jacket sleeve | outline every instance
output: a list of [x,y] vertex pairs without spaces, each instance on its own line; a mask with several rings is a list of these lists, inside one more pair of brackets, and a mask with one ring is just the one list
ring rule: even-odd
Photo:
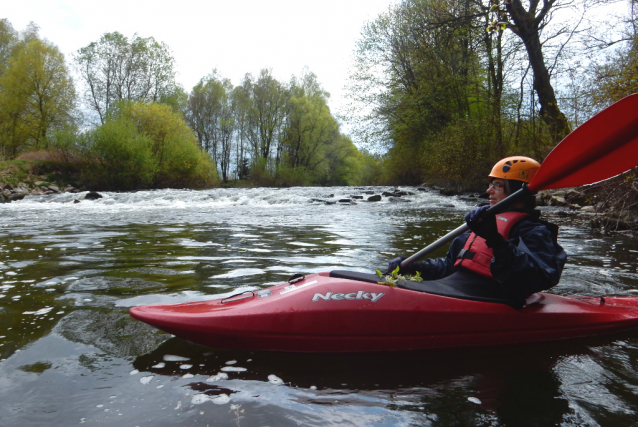
[[494,249],[494,255],[490,267],[492,275],[505,291],[514,295],[525,297],[533,293],[548,289],[558,284],[567,256],[564,250],[554,239],[552,234],[546,226],[538,222],[522,220],[511,230],[508,244]]
[[462,250],[471,232],[469,231],[457,237],[452,243],[445,258],[439,258],[427,259],[423,261],[418,261],[411,264],[408,268],[411,273],[418,271],[421,273],[421,277],[425,280],[437,280],[446,277],[454,272],[454,264],[457,258],[458,253]]

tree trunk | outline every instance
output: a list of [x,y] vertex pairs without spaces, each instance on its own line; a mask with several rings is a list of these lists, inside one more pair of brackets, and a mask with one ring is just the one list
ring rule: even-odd
[[571,132],[567,117],[561,112],[556,99],[555,93],[550,81],[550,74],[545,64],[539,34],[539,25],[557,0],[544,0],[542,8],[537,17],[536,9],[540,0],[530,0],[529,12],[524,9],[520,0],[512,0],[505,5],[514,25],[507,25],[522,41],[528,54],[529,63],[534,73],[533,86],[540,104],[540,118],[548,125],[553,141],[558,142]]

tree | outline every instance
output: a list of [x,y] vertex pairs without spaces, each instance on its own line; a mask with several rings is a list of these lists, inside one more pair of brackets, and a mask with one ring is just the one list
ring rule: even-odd
[[[250,81],[246,85],[250,91],[252,105],[249,111],[249,117],[250,125],[248,133],[248,137],[253,149],[256,158],[260,159],[267,163],[272,153],[272,149],[278,140],[281,132],[285,114],[286,103],[288,95],[286,88],[272,76],[271,70],[267,69],[262,69],[259,76],[255,82]],[[275,161],[279,160],[278,154]]]
[[0,136],[2,145],[9,148],[13,155],[27,148],[48,148],[47,137],[51,131],[74,125],[75,91],[73,82],[66,67],[63,54],[53,44],[37,39],[16,46],[6,68],[0,77]]
[[[322,90],[314,74],[306,71],[299,82],[294,78],[291,83],[289,104],[285,128],[281,142],[281,150],[284,155],[284,163],[291,168],[302,168],[319,180],[323,179],[328,173],[328,159],[331,154],[342,151],[341,147],[337,142],[341,136],[339,132],[339,126],[332,116],[326,103],[328,94]],[[322,171],[319,166],[323,166]]]
[[213,75],[200,80],[198,84],[194,87],[189,96],[187,110],[185,117],[187,122],[194,131],[197,137],[201,150],[211,153],[214,159],[217,151],[217,140],[216,136],[217,128],[217,123],[220,115],[222,99],[224,95],[224,89],[222,84]]
[[[115,189],[204,187],[212,185],[217,181],[215,166],[208,154],[199,149],[194,133],[185,123],[180,113],[175,112],[166,104],[119,101],[112,105],[106,118],[105,123],[88,132],[81,149],[85,156],[90,181],[99,184],[103,182],[111,183]],[[129,170],[135,167],[139,168],[139,175]],[[100,168],[92,169],[91,164],[101,164]]]
[[235,162],[237,175],[239,179],[247,179],[249,172],[249,164],[247,143],[248,141],[248,134],[250,126],[250,112],[251,108],[250,89],[250,80],[247,76],[240,86],[235,87],[231,95],[232,110],[234,114],[236,133],[236,151]]
[[115,120],[119,119],[132,121],[137,127],[140,133],[149,137],[152,141],[152,153],[157,165],[157,170],[153,183],[154,187],[175,187],[207,185],[216,180],[216,171],[214,163],[210,161],[210,154],[200,151],[195,136],[180,114],[173,112],[170,106],[164,104],[121,101],[115,105],[110,117]]
[[617,42],[623,42],[619,47],[609,54],[604,60],[595,62],[590,68],[591,87],[590,91],[592,104],[599,109],[604,108],[633,93],[638,93],[638,12],[634,9],[636,2],[632,1],[632,9],[623,29],[623,37]]
[[153,37],[143,38],[135,34],[130,41],[119,32],[104,33],[98,42],[93,42],[76,52],[75,61],[78,73],[85,86],[84,100],[89,108],[98,114],[101,124],[105,122],[107,113],[112,104],[120,100],[155,102],[171,99],[179,88],[175,82],[174,59],[168,46],[162,42],[157,42]]
[[105,190],[129,190],[149,188],[152,184],[156,173],[157,164],[152,154],[153,141],[148,136],[141,134],[133,122],[125,119],[108,120],[102,125],[88,131],[80,136],[78,147],[84,155],[85,164],[90,166],[84,168],[82,176],[83,182],[90,187]]
[[230,167],[232,143],[235,130],[235,121],[231,95],[233,88],[230,80],[219,78],[215,72],[200,81],[193,89],[189,97],[186,115],[186,120],[197,136],[201,148],[211,154],[222,175],[222,180],[227,181]]
[[247,179],[249,174],[254,183],[273,185],[281,184],[294,185],[352,181],[332,176],[340,169],[339,176],[346,176],[356,169],[354,161],[346,174],[341,166],[341,159],[356,150],[352,142],[340,134],[338,124],[327,106],[328,94],[321,88],[316,75],[305,69],[300,79],[293,77],[288,87],[273,77],[270,70],[263,69],[256,81],[250,74],[246,74],[240,85],[234,88],[228,79],[223,79],[214,72],[201,80],[193,89],[189,96],[186,120],[197,136],[200,147],[212,155],[224,181],[228,181],[233,166],[239,179]]
[[548,126],[554,143],[558,142],[572,131],[567,118],[560,110],[543,52],[543,44],[541,40],[541,31],[547,24],[550,18],[550,11],[558,5],[561,0],[544,0],[539,10],[540,0],[531,0],[526,10],[521,0],[504,0],[504,9],[508,14],[503,14],[498,6],[492,7],[492,11],[503,18],[507,16],[512,20],[510,22],[504,21],[500,23],[495,19],[488,30],[498,31],[499,26],[501,30],[505,27],[509,29],[520,38],[526,50],[530,66],[533,72],[533,87],[539,101],[541,118]]
[[13,27],[9,21],[5,18],[0,20],[0,76],[8,65],[9,57],[13,54],[13,50],[19,40],[17,31]]
[[[364,181],[364,166],[368,160],[366,155],[358,151],[350,139],[343,135],[339,135],[332,145],[332,149],[326,153],[325,167],[326,174],[315,181],[323,185],[358,185],[365,184],[372,185],[376,184],[374,176],[370,176],[370,181]],[[379,168],[375,171],[378,178],[379,172]]]
[[[481,44],[485,30],[469,17],[482,15],[476,5],[464,0],[407,0],[393,7],[364,28],[361,40],[357,43],[356,71],[351,77],[350,96],[366,113],[362,122],[364,133],[378,122],[384,126],[376,135],[382,137],[397,163],[391,170],[395,173],[397,182],[420,183],[431,168],[428,159],[432,157],[432,141],[434,136],[463,119],[481,120],[489,112],[486,108],[486,73],[480,62],[485,48]],[[483,144],[487,138],[466,143]]]

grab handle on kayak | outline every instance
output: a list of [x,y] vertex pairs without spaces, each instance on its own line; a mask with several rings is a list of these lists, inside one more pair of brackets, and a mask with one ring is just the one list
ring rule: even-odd
[[[238,293],[225,298],[221,300],[222,305],[223,304],[231,302],[234,302],[253,297],[256,295],[253,291],[243,291],[245,292]],[[240,298],[235,298],[235,297],[239,297]]]

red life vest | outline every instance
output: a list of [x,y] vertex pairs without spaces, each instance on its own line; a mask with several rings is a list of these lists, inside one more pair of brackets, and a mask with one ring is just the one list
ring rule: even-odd
[[[490,264],[493,257],[492,249],[487,246],[485,240],[474,233],[471,233],[453,266],[456,268],[463,267],[469,270],[486,277],[492,278]],[[527,213],[517,212],[506,212],[496,215],[496,222],[498,231],[507,241],[511,229],[516,223],[527,216]]]

